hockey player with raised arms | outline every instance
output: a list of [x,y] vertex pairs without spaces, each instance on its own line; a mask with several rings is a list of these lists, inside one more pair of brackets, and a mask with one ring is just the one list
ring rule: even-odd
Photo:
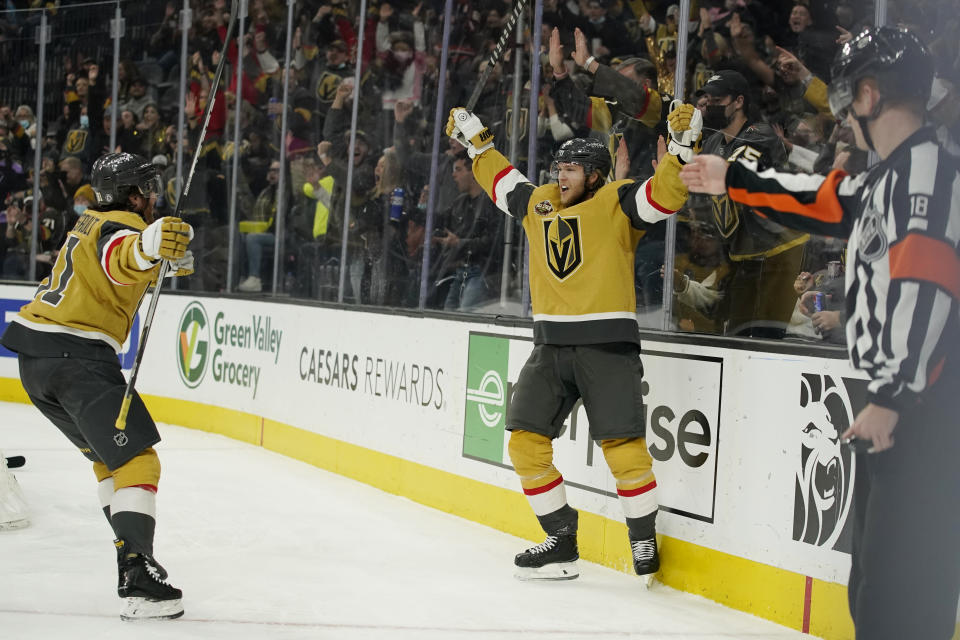
[[193,273],[193,256],[186,248],[193,235],[191,226],[172,216],[153,220],[153,208],[161,188],[159,170],[143,157],[125,153],[109,153],[95,162],[90,179],[98,204],[84,212],[66,238],[50,276],[41,282],[32,301],[22,307],[0,339],[3,346],[18,353],[21,381],[31,401],[93,464],[102,508],[115,534],[119,577],[117,594],[125,600],[122,619],[175,618],[183,615],[180,590],[165,583],[167,573],[153,557],[157,487],[160,479],[160,463],[153,446],[161,440],[157,428],[138,394],[133,396],[124,430],[115,427],[126,385],[117,355],[129,334],[142,297],[159,273],[162,260],[170,261],[172,276]]
[[634,284],[634,256],[637,243],[651,226],[664,220],[682,206],[686,194],[678,180],[664,182],[660,176],[671,166],[676,176],[682,156],[690,157],[702,123],[698,112],[683,132],[671,137],[668,154],[663,157],[654,176],[643,182],[624,180],[606,182],[612,159],[606,145],[595,139],[577,138],[564,142],[553,159],[559,182],[535,187],[493,147],[493,134],[469,110],[453,108],[445,131],[467,148],[477,180],[502,212],[520,220],[530,244],[529,278],[534,324],[534,349],[517,379],[505,424],[510,432],[509,454],[525,495],[546,535],[545,541],[515,556],[517,578],[551,580],[576,578],[578,512],[568,504],[563,478],[553,463],[553,442],[576,401],[582,397],[589,421],[591,438],[598,442],[616,482],[619,499],[625,515],[636,574],[649,577],[660,569],[655,530],[657,485],[645,439],[645,419],[641,387],[643,373]]

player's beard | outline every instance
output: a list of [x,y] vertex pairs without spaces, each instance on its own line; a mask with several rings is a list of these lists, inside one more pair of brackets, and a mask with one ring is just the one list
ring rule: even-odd
[[[567,193],[561,196],[561,201],[565,207],[571,207],[579,203],[592,197],[602,184],[602,180],[597,176],[592,174],[585,179],[584,183],[580,184],[576,191],[571,187]],[[565,201],[564,195],[567,196]]]
[[575,186],[573,185],[568,185],[568,190],[561,193],[561,201],[564,207],[570,207],[579,203],[583,198],[586,192],[585,185],[581,183]]

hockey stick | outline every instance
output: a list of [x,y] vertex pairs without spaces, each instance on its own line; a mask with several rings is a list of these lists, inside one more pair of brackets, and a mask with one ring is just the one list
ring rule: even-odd
[[5,458],[7,468],[19,468],[24,466],[26,462],[25,456],[11,456]]
[[503,28],[499,39],[478,82],[469,98],[465,108],[472,112],[481,95],[486,84],[493,72],[495,65],[500,62],[505,48],[515,25],[519,18],[520,14],[525,8],[528,0],[515,0],[514,8]]
[[[237,19],[239,0],[232,0],[231,5],[230,18],[220,53],[220,57],[208,95],[208,100],[204,110],[202,126],[187,178],[179,195],[173,216],[179,218],[185,201],[189,194],[202,147],[215,103],[227,56],[227,51]],[[125,428],[127,416],[141,363],[145,350],[161,289],[161,284],[171,264],[163,259],[157,278],[152,297],[145,316],[138,349],[133,367],[128,381],[115,427],[122,432]]]

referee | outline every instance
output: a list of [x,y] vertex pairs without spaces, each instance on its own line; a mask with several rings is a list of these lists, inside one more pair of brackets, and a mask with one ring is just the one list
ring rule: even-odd
[[745,159],[731,164],[717,156],[698,156],[680,172],[690,191],[727,195],[780,223],[811,233],[847,238],[846,335],[852,365],[869,376],[869,402],[842,438],[854,438],[870,449],[859,456],[854,498],[855,526],[848,596],[857,639],[946,639],[953,636],[960,585],[960,509],[955,501],[960,490],[960,428],[955,415],[960,375],[960,162],[939,147],[933,130],[923,124],[933,74],[933,60],[915,36],[901,29],[869,28],[843,46],[834,62],[829,94],[831,110],[852,128],[859,148],[876,151],[882,162],[854,178],[835,170],[825,176],[760,172]]

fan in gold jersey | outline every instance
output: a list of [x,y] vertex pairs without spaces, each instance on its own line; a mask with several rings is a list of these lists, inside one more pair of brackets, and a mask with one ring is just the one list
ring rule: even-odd
[[127,384],[117,356],[130,331],[141,300],[166,259],[172,266],[171,273],[190,274],[193,258],[187,247],[194,233],[189,225],[172,216],[154,220],[153,209],[161,187],[158,168],[142,157],[126,153],[111,153],[95,161],[90,181],[98,204],[85,210],[63,243],[50,276],[41,282],[32,301],[22,307],[0,339],[0,343],[18,354],[22,385],[32,401],[93,464],[102,508],[116,537],[119,578],[118,594],[127,603],[121,618],[173,618],[182,616],[181,591],[165,583],[166,572],[153,557],[157,489],[161,463],[153,447],[160,439],[157,428],[139,396],[134,395],[123,432],[113,428]]

